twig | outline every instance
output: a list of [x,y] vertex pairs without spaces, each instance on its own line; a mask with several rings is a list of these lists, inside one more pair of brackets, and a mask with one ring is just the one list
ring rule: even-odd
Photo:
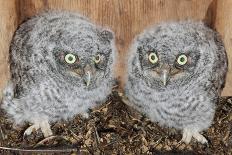
[[51,136],[49,137],[48,137],[42,140],[35,145],[34,148],[38,147],[38,146],[42,145],[46,142],[59,136]]
[[69,130],[74,138],[77,140],[79,140],[78,136],[70,129]]
[[160,145],[160,141],[164,138],[162,137],[156,141],[154,145],[155,148],[159,143]]
[[180,147],[178,146],[180,146],[184,143],[182,142],[184,141],[180,140],[175,147],[176,149]]
[[0,131],[2,139],[3,141],[5,138],[5,136],[1,127],[0,125]]
[[102,147],[104,148],[117,142],[117,140],[115,140],[111,141],[110,143],[108,143]]
[[113,89],[117,88],[119,85],[115,85],[111,88]]
[[16,151],[23,152],[45,152],[43,153],[48,152],[76,152],[79,150],[75,149],[59,149],[61,150],[56,149],[52,150],[54,149],[34,149],[36,150],[30,149],[24,149],[12,148],[4,147],[0,147],[0,150]]
[[95,139],[97,143],[97,147],[99,147],[100,142],[100,138],[96,128],[97,127],[93,126],[94,128],[95,133],[94,131],[95,135]]
[[110,101],[107,103],[102,107],[97,110],[97,111],[101,111],[103,109],[109,107],[107,106],[113,102],[111,101]]

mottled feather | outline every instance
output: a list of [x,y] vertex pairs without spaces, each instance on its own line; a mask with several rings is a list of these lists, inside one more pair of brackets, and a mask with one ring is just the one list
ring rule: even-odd
[[[104,102],[111,91],[113,81],[113,67],[116,55],[116,50],[114,42],[114,35],[110,30],[97,26],[85,17],[78,14],[62,11],[50,11],[35,16],[20,25],[13,38],[10,48],[10,62],[11,80],[8,86],[5,90],[5,94],[2,107],[13,120],[16,124],[20,124],[26,121],[34,123],[44,120],[49,122],[53,122],[58,120],[71,118],[77,114],[85,114],[89,108],[93,108],[97,103]],[[87,64],[92,75],[90,84],[87,88],[83,75]],[[64,56],[69,53],[75,55],[76,61],[73,65],[65,63]],[[97,65],[93,59],[100,53],[101,61]],[[10,93],[12,97],[8,97]]]
[[[130,54],[128,62],[128,76],[125,91],[128,98],[138,110],[144,113],[153,121],[157,122],[161,125],[172,127],[182,130],[186,129],[191,131],[193,133],[197,133],[206,129],[211,125],[215,111],[215,106],[219,98],[221,92],[225,84],[225,80],[227,69],[227,58],[224,46],[218,33],[207,27],[202,22],[184,21],[182,22],[176,22],[164,23],[150,28],[139,34],[132,44],[130,50]],[[174,74],[169,78],[166,86],[164,86],[160,73],[166,64],[168,67],[168,72],[178,70],[178,74]],[[177,59],[180,54],[185,54],[188,58],[188,63],[180,68],[177,64]],[[149,62],[147,56],[150,52],[154,52],[160,60],[154,65]],[[195,138],[200,136],[195,134]]]

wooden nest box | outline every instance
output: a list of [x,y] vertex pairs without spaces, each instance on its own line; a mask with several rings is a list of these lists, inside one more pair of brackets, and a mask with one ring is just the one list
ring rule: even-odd
[[226,86],[223,92],[223,96],[232,96],[232,0],[0,0],[0,80],[0,93],[3,90],[10,76],[8,60],[9,52],[9,45],[13,35],[19,24],[20,24],[28,18],[41,11],[51,9],[77,11],[93,20],[98,24],[111,28],[115,32],[116,36],[117,47],[119,52],[118,64],[117,65],[116,72],[123,86],[126,73],[125,69],[127,51],[133,38],[145,28],[150,25],[165,21],[171,21],[191,19],[204,21],[212,28],[217,30],[222,36],[227,51],[229,62],[229,73],[228,71]]

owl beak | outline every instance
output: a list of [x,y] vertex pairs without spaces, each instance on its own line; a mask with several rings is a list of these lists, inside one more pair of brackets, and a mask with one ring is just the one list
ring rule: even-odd
[[84,76],[84,80],[87,87],[90,85],[91,79],[91,75],[90,71],[87,71]]
[[163,83],[164,86],[166,86],[168,82],[170,74],[171,66],[167,64],[162,64],[160,69],[159,72],[160,78]]
[[164,86],[168,85],[167,84],[167,82],[169,78],[169,74],[168,70],[163,70],[161,76],[162,81]]
[[87,87],[90,85],[91,81],[91,72],[92,74],[90,65],[86,65],[84,69],[84,78],[83,76],[84,80],[84,81]]

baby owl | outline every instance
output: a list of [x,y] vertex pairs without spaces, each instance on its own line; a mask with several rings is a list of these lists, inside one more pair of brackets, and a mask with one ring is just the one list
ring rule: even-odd
[[24,134],[29,134],[35,129],[41,129],[45,137],[52,135],[49,123],[62,119],[67,119],[72,117],[76,114],[80,114],[87,115],[87,110],[95,105],[99,102],[104,102],[111,91],[113,81],[113,67],[116,54],[116,49],[114,43],[114,36],[111,31],[95,25],[86,18],[74,13],[58,11],[52,11],[39,14],[22,24],[16,32],[11,43],[10,52],[10,60],[11,80],[4,91],[3,103],[2,107],[13,120],[16,124],[20,124],[26,121],[34,124],[26,130]]
[[159,124],[182,130],[183,134],[182,141],[189,143],[193,137],[198,141],[202,143],[207,143],[207,139],[198,132],[206,129],[211,125],[215,111],[215,105],[225,84],[225,80],[227,69],[227,58],[224,46],[218,33],[210,29],[200,22],[182,21],[183,22],[164,23],[146,30],[136,38],[130,50],[131,51],[128,63],[128,76],[125,91],[126,95],[135,108],[144,113],[153,121],[159,122]]

